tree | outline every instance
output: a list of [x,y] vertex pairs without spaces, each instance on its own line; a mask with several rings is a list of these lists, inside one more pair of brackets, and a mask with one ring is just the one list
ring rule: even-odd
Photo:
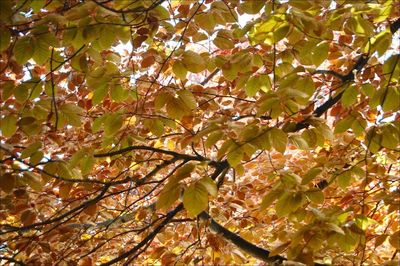
[[1,229],[0,262],[31,265],[193,264],[283,263],[287,260],[298,263],[348,265],[395,263],[400,241],[398,210],[399,206],[400,64],[399,43],[400,13],[399,2],[387,0],[358,1],[342,0],[199,1],[67,0],[2,0],[0,4],[1,134],[0,169]]

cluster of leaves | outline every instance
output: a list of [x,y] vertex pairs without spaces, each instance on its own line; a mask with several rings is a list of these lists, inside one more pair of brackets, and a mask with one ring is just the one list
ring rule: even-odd
[[201,1],[17,0],[0,1],[0,146],[0,262],[39,265],[61,264],[94,265],[110,265],[115,263],[166,264],[176,263],[233,264],[253,263],[259,260],[278,263],[287,260],[308,264],[378,264],[395,261],[400,241],[399,220],[396,212],[399,208],[400,94],[400,56],[399,51],[400,5],[392,0],[360,1],[337,0]]

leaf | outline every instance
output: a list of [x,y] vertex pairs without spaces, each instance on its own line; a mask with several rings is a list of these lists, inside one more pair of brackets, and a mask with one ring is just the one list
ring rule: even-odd
[[306,192],[306,197],[312,202],[316,204],[320,204],[324,203],[324,195],[322,191],[318,189],[314,189],[316,190],[313,190]]
[[37,151],[42,147],[42,142],[40,141],[38,141],[31,144],[26,148],[22,151],[20,158],[23,159],[30,157],[31,155]]
[[23,175],[23,182],[28,185],[34,190],[37,192],[39,192],[42,190],[43,186],[42,181],[41,183],[40,177],[36,174],[32,172],[24,172]]
[[87,175],[91,172],[93,167],[95,163],[95,161],[94,157],[90,155],[87,155],[82,158],[81,157],[80,164],[80,169],[82,173],[82,175]]
[[400,231],[396,231],[396,232],[392,234],[389,238],[389,242],[392,246],[398,250],[399,248],[400,250]]
[[271,250],[271,252],[267,255],[270,257],[276,256],[282,254],[282,252],[283,252],[290,246],[291,242],[292,241],[288,241],[288,242],[282,244]]
[[170,182],[175,183],[177,183],[187,177],[189,177],[192,172],[196,169],[196,165],[192,163],[188,163],[178,169],[173,176],[170,177]]
[[156,205],[156,209],[161,210],[166,210],[170,208],[179,198],[181,191],[181,187],[174,182],[168,182],[163,189],[158,198]]
[[27,209],[21,213],[21,221],[24,226],[28,226],[34,223],[36,219],[36,215],[31,209]]
[[152,56],[148,56],[143,59],[141,63],[141,67],[143,68],[147,68],[154,64],[155,63],[155,59],[154,56],[150,55]]
[[217,142],[220,140],[221,140],[224,135],[224,133],[220,130],[219,130],[210,134],[205,142],[205,147],[208,148],[212,147]]
[[2,118],[1,117],[0,124],[1,134],[6,137],[10,137],[16,132],[17,128],[17,118],[14,114],[11,114],[7,115]]
[[292,212],[297,210],[303,203],[303,196],[301,193],[297,193],[285,192],[277,201],[275,210],[278,217],[282,217],[286,216]]
[[216,23],[213,15],[211,14],[213,13],[198,13],[194,18],[194,20],[199,26],[201,28],[208,32],[212,32],[214,29],[216,25]]
[[232,40],[233,38],[232,32],[227,30],[221,29],[223,30],[219,30],[216,37],[213,41],[214,44],[219,48],[224,50],[225,49],[230,49],[234,48],[234,44]]
[[0,189],[4,191],[7,194],[11,193],[16,186],[16,179],[14,175],[10,173],[3,173],[5,174],[0,174]]
[[255,14],[259,13],[262,8],[264,7],[265,3],[266,2],[260,1],[244,1],[246,2],[242,2],[239,7],[242,12],[249,14]]
[[204,186],[197,182],[192,184],[184,191],[183,198],[183,203],[186,210],[188,211],[189,217],[193,218],[195,217],[207,208],[208,204],[208,195],[207,190]]
[[182,101],[189,109],[193,109],[197,108],[197,103],[195,98],[192,93],[188,90],[181,90],[177,92],[178,96]]
[[206,69],[206,63],[202,56],[201,56],[197,53],[189,50],[184,52],[182,62],[186,69],[191,72],[193,73],[197,73],[201,72]]
[[358,93],[357,87],[354,85],[352,85],[345,89],[345,90],[341,98],[341,103],[342,101],[343,106],[348,107],[355,103],[357,99]]
[[260,205],[260,210],[262,211],[266,209],[276,200],[277,200],[282,193],[282,191],[276,190],[272,190],[269,192],[264,196]]
[[340,187],[344,189],[348,187],[350,185],[351,181],[351,173],[349,171],[345,171],[338,176],[337,177],[337,182]]
[[73,184],[74,183],[69,182],[67,183],[62,183],[59,187],[59,196],[63,199],[67,199],[69,196],[69,194],[72,188]]
[[304,185],[309,183],[310,182],[322,172],[324,170],[320,167],[316,167],[312,168],[303,176],[301,184]]
[[218,189],[216,184],[214,180],[213,180],[209,177],[204,177],[198,182],[203,186],[204,186],[210,195],[216,197],[218,192]]
[[319,66],[327,59],[329,51],[329,43],[326,41],[322,41],[324,42],[321,42],[313,49],[311,57],[312,57],[313,64],[317,67]]
[[324,226],[325,230],[330,231],[332,231],[342,235],[345,235],[345,233],[343,229],[337,225],[333,223],[325,223]]
[[174,119],[181,120],[182,118],[187,112],[185,109],[185,107],[183,104],[183,102],[175,98],[171,98],[167,103],[166,108],[168,116]]
[[121,115],[117,113],[118,114],[113,114],[108,117],[104,122],[104,132],[105,136],[111,136],[117,133],[122,126],[123,124],[123,120]]
[[334,132],[336,134],[342,133],[346,131],[350,128],[355,120],[356,119],[352,116],[349,116],[341,120],[336,124]]
[[255,96],[258,91],[261,90],[265,92],[268,92],[271,88],[271,83],[270,79],[268,75],[256,75],[258,76],[254,76],[250,77],[250,78],[246,84],[246,88],[245,89],[247,96],[251,97]]
[[272,129],[268,131],[270,142],[271,140],[272,147],[273,147],[279,152],[283,153],[285,152],[288,140],[287,134],[280,129],[276,128],[272,128]]
[[240,163],[243,158],[244,154],[244,152],[240,146],[236,144],[234,144],[231,149],[228,153],[227,158],[227,160],[230,165],[230,166],[235,167]]
[[129,96],[129,90],[122,88],[124,87],[120,84],[114,84],[110,89],[110,94],[112,99],[117,103],[125,101]]
[[399,88],[391,87],[387,87],[384,99],[382,106],[382,110],[385,112],[391,111],[392,110],[394,111],[399,109],[400,107],[400,92]]
[[184,80],[185,79],[187,74],[187,70],[182,62],[183,61],[175,61],[172,68],[173,73],[177,76],[176,77],[182,80]]
[[9,29],[7,28],[0,27],[0,52],[1,52],[8,48],[11,40],[11,35]]
[[15,59],[17,63],[21,64],[21,65],[26,63],[33,56],[34,52],[34,45],[31,37],[29,36],[23,36],[16,41],[13,52],[14,52]]
[[19,103],[23,103],[29,99],[30,90],[30,86],[26,83],[21,83],[15,88],[14,93],[15,98]]
[[81,116],[84,110],[80,107],[71,103],[67,103],[69,104],[64,104],[60,106],[58,110],[59,112],[60,124],[62,125],[67,124],[78,127],[81,123]]

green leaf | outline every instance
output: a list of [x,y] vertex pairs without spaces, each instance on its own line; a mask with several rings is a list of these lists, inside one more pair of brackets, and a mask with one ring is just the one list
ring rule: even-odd
[[382,109],[384,112],[393,111],[391,110],[395,111],[399,109],[400,107],[400,92],[399,88],[391,87],[387,87],[382,106]]
[[175,61],[172,68],[173,73],[177,76],[176,77],[182,80],[184,80],[185,79],[187,74],[187,70],[182,62],[183,61]]
[[302,193],[299,193],[285,192],[278,200],[276,204],[276,213],[279,217],[283,217],[297,210],[304,202],[304,197]]
[[33,56],[34,52],[34,45],[31,36],[23,36],[16,41],[13,52],[14,52],[15,59],[17,63],[21,64],[21,65],[26,63]]
[[8,48],[11,40],[11,35],[9,29],[7,28],[0,27],[0,52],[1,52]]
[[40,141],[38,141],[31,144],[26,148],[22,151],[20,158],[23,159],[30,157],[30,156],[41,148],[42,148],[42,142]]
[[192,163],[188,163],[178,169],[173,176],[170,177],[170,182],[177,183],[185,178],[190,176],[193,171],[195,170],[196,166],[196,165]]
[[350,171],[345,171],[338,176],[337,177],[337,182],[340,187],[344,189],[348,187],[350,185],[351,181],[351,175]]
[[188,90],[181,90],[177,92],[179,99],[181,99],[184,104],[190,109],[194,109],[197,108],[197,103],[195,98],[192,93]]
[[356,119],[352,116],[349,116],[344,119],[341,120],[336,124],[334,132],[336,134],[342,133],[348,130],[352,125],[355,120]]
[[161,210],[166,210],[168,209],[179,199],[181,191],[181,187],[175,183],[168,182],[165,186],[159,196],[156,205],[156,209]]
[[16,132],[17,128],[17,116],[13,114],[8,114],[10,115],[7,115],[3,118],[1,118],[0,123],[0,127],[2,135],[6,137],[10,137]]
[[357,99],[358,94],[358,90],[356,86],[354,85],[352,85],[345,89],[345,90],[341,98],[341,103],[342,101],[343,106],[348,107],[355,103]]
[[72,104],[67,103],[69,104],[64,104],[59,107],[59,119],[60,125],[64,125],[67,124],[78,127],[81,123],[81,118],[83,111],[83,109],[76,105],[71,103]]
[[362,118],[356,118],[358,119],[354,119],[354,121],[351,126],[352,130],[356,137],[360,136],[361,135],[365,132],[367,125],[367,121]]
[[266,209],[276,200],[277,200],[282,193],[282,191],[276,190],[272,190],[269,192],[264,196],[262,201],[260,205],[260,210],[262,211]]
[[184,52],[182,62],[186,69],[191,72],[193,73],[197,73],[201,72],[206,69],[206,63],[202,56],[195,52],[189,50]]
[[93,167],[95,163],[95,158],[91,155],[87,155],[82,158],[81,157],[80,164],[80,168],[82,175],[87,175],[91,172]]
[[194,20],[198,25],[201,29],[203,29],[208,32],[212,32],[214,29],[216,25],[216,23],[214,17],[212,13],[207,12],[205,13],[200,13],[195,15]]
[[23,174],[23,178],[21,181],[26,184],[30,186],[31,188],[37,192],[39,192],[42,190],[43,186],[39,176],[35,173],[31,172],[24,172]]
[[29,99],[30,91],[30,86],[26,83],[21,83],[15,88],[14,92],[14,96],[16,100],[20,103],[23,103]]
[[199,182],[200,185],[204,186],[210,195],[215,197],[216,195],[217,197],[218,190],[217,186],[214,180],[213,180],[209,177],[203,177]]
[[269,138],[271,142],[273,148],[277,150],[279,152],[283,153],[285,152],[288,140],[287,134],[280,129],[276,128],[272,128],[272,129],[268,131]]
[[92,101],[93,105],[96,105],[103,101],[103,100],[107,94],[109,90],[108,86],[105,84],[102,85],[97,87],[93,93]]
[[312,168],[303,176],[301,184],[304,185],[309,183],[310,182],[322,172],[324,170],[320,167],[316,167]]
[[118,132],[120,128],[121,128],[123,124],[123,120],[121,115],[117,113],[118,114],[113,114],[111,115],[105,120],[104,125],[104,132],[105,136],[111,136]]
[[313,49],[311,57],[312,57],[313,64],[317,67],[319,66],[327,59],[329,50],[329,43],[326,41],[322,41],[324,42],[321,42]]
[[249,14],[258,14],[263,7],[264,7],[265,3],[264,1],[245,1],[240,4],[239,9],[243,12]]
[[111,97],[115,102],[120,103],[118,102],[122,102],[125,100],[129,97],[129,90],[122,88],[124,87],[120,84],[114,84],[110,89],[110,93]]
[[234,144],[228,153],[227,158],[227,160],[230,165],[230,166],[235,167],[240,163],[243,158],[244,154],[244,152],[239,145],[235,144]]
[[224,135],[224,133],[220,130],[217,131],[212,133],[208,136],[208,137],[205,143],[205,147],[208,148],[212,147],[217,141],[221,140],[221,139]]
[[201,184],[197,182],[192,184],[184,191],[183,198],[183,203],[186,210],[188,211],[189,217],[193,218],[195,217],[207,208],[208,204],[208,193],[206,188]]
[[234,48],[234,44],[232,40],[233,38],[232,32],[224,29],[223,29],[219,31],[218,32],[216,37],[213,41],[214,45],[221,49],[230,49]]
[[296,147],[297,148],[301,150],[308,150],[309,148],[307,141],[299,135],[293,135],[289,136],[289,139]]
[[324,195],[322,191],[318,189],[314,189],[316,190],[311,190],[307,192],[306,193],[306,197],[312,202],[316,204],[320,204],[324,203]]
[[271,83],[270,79],[268,75],[257,75],[249,78],[248,83],[247,81],[245,89],[247,97],[248,96],[251,97],[255,96],[257,92],[261,89],[262,91],[267,92],[271,89]]

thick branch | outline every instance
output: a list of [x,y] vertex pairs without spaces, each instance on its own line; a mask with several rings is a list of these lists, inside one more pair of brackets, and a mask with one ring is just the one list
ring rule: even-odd
[[121,14],[132,13],[142,13],[147,12],[153,9],[162,4],[165,0],[158,0],[152,3],[150,7],[146,8],[141,6],[131,9],[121,10],[123,9],[118,10],[110,7],[105,4],[107,2],[100,2],[96,0],[94,0],[92,1],[103,8],[112,12]]
[[219,224],[213,219],[212,219],[208,213],[203,212],[198,216],[202,219],[210,221],[210,228],[216,233],[228,240],[241,249],[252,256],[266,262],[276,262],[280,263],[287,259],[279,255],[275,256],[269,256],[270,252],[267,250],[257,246],[249,242],[238,235],[230,231]]
[[102,266],[112,265],[124,259],[125,259],[139,251],[140,249],[153,240],[156,235],[171,221],[176,214],[182,210],[183,210],[183,204],[181,203],[173,210],[169,212],[163,222],[158,225],[154,230],[153,232],[152,232],[133,248],[110,261],[106,263],[102,264]]
[[390,26],[390,30],[392,34],[396,33],[397,31],[398,29],[399,31],[400,25],[400,18],[397,19],[397,20],[393,22]]
[[98,158],[103,157],[107,157],[124,154],[125,153],[136,150],[145,150],[172,156],[177,159],[189,160],[202,161],[206,160],[204,157],[200,156],[195,156],[177,153],[177,152],[151,147],[149,146],[140,145],[136,146],[131,146],[118,150],[110,152],[104,153],[95,154],[94,157]]
[[[362,54],[347,75],[342,75],[334,71],[318,70],[314,73],[325,73],[330,74],[341,79],[342,85],[355,79],[354,73],[355,71],[359,72],[367,63],[369,58],[366,55]],[[344,92],[344,90],[333,97],[331,97],[323,104],[314,110],[313,114],[315,117],[319,117],[323,115],[327,111],[340,100]],[[306,119],[296,124],[296,126],[293,131],[298,131],[302,129],[307,128],[309,124]]]

